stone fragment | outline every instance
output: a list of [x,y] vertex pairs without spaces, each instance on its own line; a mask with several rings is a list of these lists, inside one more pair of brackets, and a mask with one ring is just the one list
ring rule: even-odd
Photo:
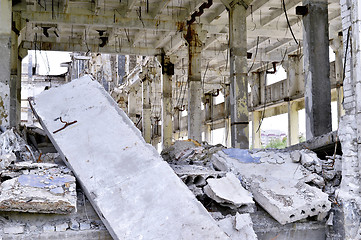
[[91,229],[91,224],[87,222],[80,222],[80,230],[87,230]]
[[211,178],[207,180],[208,184],[204,187],[204,191],[209,197],[222,205],[228,206],[233,209],[242,207],[246,207],[253,206],[254,202],[252,198],[252,194],[242,187],[241,183],[233,173],[227,173],[225,177],[217,179]]
[[47,224],[43,226],[43,231],[46,232],[54,232],[55,230],[55,226],[54,226]]
[[79,221],[78,223],[75,219],[71,219],[70,224],[70,229],[73,230],[79,230],[80,228],[80,226]]
[[298,151],[293,151],[290,153],[292,161],[296,163],[300,162],[301,158],[301,153]]
[[240,239],[245,240],[256,240],[258,239],[253,229],[253,224],[251,218],[249,214],[241,214],[237,213],[236,216],[233,216],[229,215],[225,218],[218,221],[218,225],[221,227],[230,238],[236,240]]
[[[85,76],[69,83],[43,92],[34,98],[31,104],[42,126],[65,162],[73,171],[87,196],[103,222],[114,239],[171,239],[176,236],[180,239],[228,239],[224,232],[218,227],[206,210],[153,147],[145,142],[140,132],[126,115],[98,82],[92,80],[90,76]],[[59,116],[65,121],[78,121],[56,133],[53,132],[65,126],[59,120]]]
[[3,231],[5,232],[3,233],[10,234],[20,234],[24,233],[25,229],[25,226],[23,225],[12,225],[10,226],[5,226]]
[[62,232],[66,231],[69,227],[68,223],[61,223],[63,224],[59,224],[55,226],[56,231]]

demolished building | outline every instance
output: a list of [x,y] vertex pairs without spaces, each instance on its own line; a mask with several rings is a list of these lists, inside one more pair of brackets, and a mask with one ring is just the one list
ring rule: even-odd
[[[13,139],[2,144],[6,150],[14,142],[20,142],[21,149],[11,148],[1,154],[0,232],[3,239],[39,238],[78,239],[169,239],[173,236],[182,239],[361,239],[360,160],[361,99],[360,94],[361,4],[357,0],[343,1],[306,0],[302,1],[194,0],[64,1],[0,0],[0,121],[3,139]],[[20,138],[22,104],[21,85],[21,61],[29,51],[74,51],[67,76],[45,77],[39,81],[52,81],[66,85],[47,91],[29,101],[38,120],[30,119],[44,129],[26,128]],[[261,126],[264,119],[282,113],[288,113],[288,147],[284,150],[261,150]],[[299,143],[299,109],[305,109],[306,142]],[[215,129],[224,129],[223,145],[209,146]],[[268,85],[268,77],[280,70],[282,65],[288,78]],[[337,104],[337,130],[332,132],[331,100]],[[162,151],[163,160],[148,143]],[[94,96],[100,91],[103,99],[97,102]],[[111,113],[97,126],[91,125]],[[223,102],[217,103],[215,98],[223,96]],[[113,101],[100,86],[111,94]],[[335,59],[330,59],[330,47]],[[150,199],[144,207],[144,198]],[[176,141],[185,138],[193,141]],[[36,82],[29,79],[29,86]]]

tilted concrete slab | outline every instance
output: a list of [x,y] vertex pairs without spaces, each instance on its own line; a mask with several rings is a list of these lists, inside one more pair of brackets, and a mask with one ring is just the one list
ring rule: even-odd
[[[31,100],[31,104],[48,135],[66,163],[73,171],[95,209],[114,239],[228,239],[224,232],[220,229],[205,209],[157,152],[151,145],[146,144],[139,131],[98,82],[92,80],[88,75],[60,87],[46,91]],[[55,133],[55,131],[62,128],[65,124],[60,121],[60,116],[62,121],[76,122]]]

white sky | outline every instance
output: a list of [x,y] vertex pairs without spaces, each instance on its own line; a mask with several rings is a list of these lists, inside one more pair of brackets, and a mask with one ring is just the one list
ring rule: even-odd
[[62,63],[71,61],[70,54],[69,52],[44,51],[36,51],[36,55],[34,50],[30,50],[27,56],[23,59],[23,63],[27,63],[31,54],[32,58],[33,65],[35,65],[35,61],[39,66],[39,74],[42,75],[59,75],[64,73],[68,70],[67,69],[66,67],[60,67],[61,62]]

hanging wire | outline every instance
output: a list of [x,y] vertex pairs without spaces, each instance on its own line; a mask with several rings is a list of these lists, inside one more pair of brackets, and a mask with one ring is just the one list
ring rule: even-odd
[[283,8],[287,22],[289,28],[293,38],[297,45],[299,44],[294,34],[289,21],[286,9],[285,2],[286,1],[282,0]]
[[248,71],[249,74],[252,69],[254,65],[258,51],[259,43],[259,35],[257,38],[256,50],[254,58],[251,66]]

